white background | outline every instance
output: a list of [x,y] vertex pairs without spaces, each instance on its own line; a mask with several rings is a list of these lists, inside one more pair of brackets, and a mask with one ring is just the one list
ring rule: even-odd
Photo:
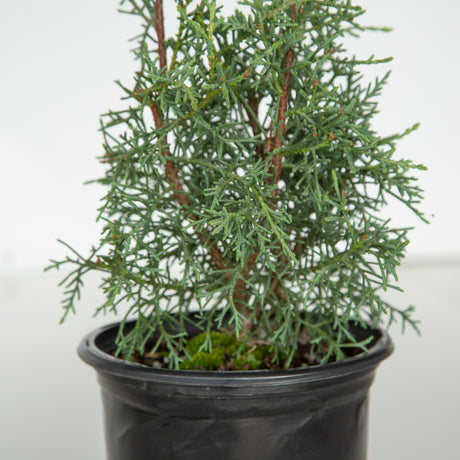
[[[95,186],[82,186],[83,182],[100,176],[102,168],[95,158],[102,152],[98,116],[108,109],[118,108],[121,91],[113,82],[116,78],[128,84],[135,66],[129,52],[131,45],[127,39],[139,33],[134,19],[117,13],[115,0],[82,0],[75,2],[56,0],[24,0],[19,2],[3,2],[0,18],[0,153],[1,157],[0,180],[1,225],[0,230],[0,272],[8,272],[43,267],[49,258],[62,256],[65,250],[56,244],[56,238],[63,238],[81,251],[85,251],[97,240],[96,211],[104,191]],[[419,176],[427,197],[423,208],[432,224],[420,225],[409,211],[396,206],[390,212],[397,225],[417,225],[407,256],[460,257],[459,210],[458,199],[460,91],[458,85],[460,45],[457,32],[460,4],[453,0],[423,1],[409,0],[368,0],[365,4],[368,11],[362,22],[373,25],[390,25],[395,28],[391,34],[367,33],[363,39],[351,44],[358,55],[363,57],[373,52],[378,57],[394,56],[392,77],[381,99],[381,111],[375,126],[384,134],[402,131],[415,122],[421,122],[421,128],[400,144],[399,154],[429,167],[429,171]],[[167,28],[175,16],[174,9],[169,8]],[[227,1],[225,9],[230,10],[236,1]]]
[[[1,2],[0,20],[0,320],[6,332],[0,335],[0,348],[5,356],[7,378],[0,379],[0,459],[102,459],[100,424],[96,382],[91,371],[78,361],[73,350],[82,334],[105,320],[91,321],[90,316],[98,298],[96,283],[90,284],[79,315],[59,328],[59,295],[56,276],[40,273],[49,258],[60,258],[66,253],[55,241],[61,237],[83,252],[97,241],[96,207],[104,192],[97,186],[83,186],[82,182],[100,176],[102,169],[95,157],[101,153],[98,114],[119,106],[120,91],[113,82],[117,78],[129,84],[134,67],[127,40],[138,32],[132,18],[116,13],[116,0],[81,0],[74,2],[60,0]],[[460,280],[459,264],[460,253],[458,173],[460,169],[459,140],[460,93],[458,87],[460,44],[458,37],[459,2],[452,0],[370,0],[362,2],[369,12],[361,21],[367,24],[393,26],[392,34],[369,33],[360,41],[350,41],[351,49],[363,57],[372,52],[381,57],[394,56],[392,77],[382,97],[376,127],[384,134],[400,131],[420,120],[421,128],[400,144],[400,155],[428,165],[429,171],[419,176],[427,197],[423,207],[432,224],[419,224],[409,212],[396,206],[389,211],[397,225],[416,225],[403,274],[404,301],[418,305],[424,333],[422,340],[410,334],[401,339],[396,331],[397,353],[383,366],[373,394],[370,460],[405,459],[456,459],[454,441],[460,427],[453,410],[460,410],[460,399],[451,379],[460,384],[454,338],[460,318],[455,288]],[[174,10],[167,10],[167,31],[171,27]],[[226,10],[231,10],[236,1],[226,1]]]

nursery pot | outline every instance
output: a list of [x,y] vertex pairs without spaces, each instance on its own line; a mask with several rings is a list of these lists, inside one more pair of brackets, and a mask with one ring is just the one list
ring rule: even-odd
[[393,345],[387,333],[381,330],[361,330],[360,335],[373,334],[374,342],[369,351],[339,363],[282,371],[180,371],[152,368],[118,359],[112,356],[118,323],[94,331],[83,340],[78,349],[79,357],[96,369],[101,387],[104,410],[107,456],[109,460],[349,460],[363,460],[367,459],[368,394],[378,364],[393,352]]

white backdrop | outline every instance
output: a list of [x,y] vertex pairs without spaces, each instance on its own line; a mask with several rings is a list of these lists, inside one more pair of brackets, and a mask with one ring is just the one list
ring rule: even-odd
[[[113,82],[116,78],[129,83],[134,67],[127,40],[138,32],[133,18],[116,12],[118,2],[114,0],[80,0],[76,2],[57,0],[24,0],[20,2],[3,2],[0,18],[0,192],[1,214],[0,241],[0,274],[44,267],[49,258],[62,256],[65,252],[56,242],[56,238],[63,238],[81,251],[86,251],[99,237],[95,222],[96,210],[103,191],[96,186],[82,186],[83,182],[99,176],[103,170],[95,158],[101,153],[98,114],[119,105],[120,91]],[[421,174],[421,184],[426,190],[427,199],[423,208],[432,221],[431,225],[420,224],[407,210],[395,206],[389,211],[398,225],[416,225],[408,251],[409,258],[427,256],[440,258],[460,255],[459,213],[457,177],[460,166],[458,131],[460,96],[458,85],[460,47],[457,32],[457,19],[460,14],[460,3],[453,0],[439,0],[435,3],[427,0],[369,0],[365,3],[368,11],[362,22],[374,25],[390,25],[394,27],[392,34],[368,33],[362,40],[349,43],[358,55],[394,56],[392,77],[381,99],[381,112],[375,124],[382,133],[400,131],[420,120],[422,128],[400,144],[400,154],[427,165],[430,171]],[[171,6],[167,11],[167,30],[171,30],[175,11]],[[231,10],[237,1],[224,1],[226,10]]]

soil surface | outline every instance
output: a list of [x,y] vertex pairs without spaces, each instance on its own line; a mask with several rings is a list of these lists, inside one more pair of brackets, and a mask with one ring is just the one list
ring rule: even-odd
[[[276,363],[274,353],[270,351],[269,342],[253,339],[248,341],[244,352],[237,356],[224,346],[213,343],[213,351],[218,351],[223,358],[217,364],[210,359],[216,353],[200,352],[195,355],[199,359],[187,358],[185,354],[179,355],[183,362],[182,369],[197,370],[237,371],[252,370],[278,370],[304,368],[320,365],[327,352],[327,348],[312,347],[310,343],[304,343],[298,342],[297,351],[289,365],[287,359],[281,359]],[[170,368],[169,352],[165,346],[161,347],[153,353],[147,351],[142,354],[136,353],[132,359],[136,363],[155,368]],[[343,348],[343,350],[347,358],[363,353],[362,349],[358,347]],[[336,356],[331,356],[327,363],[336,362]],[[193,340],[200,337],[196,336]],[[253,359],[254,355],[258,358]]]

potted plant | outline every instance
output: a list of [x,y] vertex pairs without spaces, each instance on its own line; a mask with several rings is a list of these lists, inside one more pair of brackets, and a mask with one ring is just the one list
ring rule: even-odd
[[383,300],[380,292],[392,287],[407,241],[408,228],[396,228],[379,214],[388,199],[397,199],[424,219],[417,207],[422,196],[411,171],[424,167],[394,157],[397,140],[410,132],[382,138],[370,124],[377,111],[377,99],[389,75],[368,84],[362,83],[361,67],[386,62],[390,59],[359,59],[345,51],[343,38],[367,30],[357,22],[365,10],[347,0],[241,0],[244,10],[225,17],[216,1],[166,0],[166,8],[177,7],[178,33],[165,35],[162,0],[123,0],[124,12],[140,17],[142,26],[134,53],[139,65],[132,86],[120,85],[128,101],[124,109],[101,116],[106,174],[97,181],[108,188],[98,215],[105,224],[100,242],[84,257],[69,246],[71,255],[49,267],[73,266],[65,280],[64,317],[73,310],[86,272],[102,272],[102,288],[108,299],[97,311],[121,314],[120,322],[89,334],[79,346],[79,355],[97,370],[102,388],[109,459],[284,459],[365,460],[368,392],[377,364],[392,352],[392,342],[379,325],[398,319],[416,328],[411,309],[399,309]]

